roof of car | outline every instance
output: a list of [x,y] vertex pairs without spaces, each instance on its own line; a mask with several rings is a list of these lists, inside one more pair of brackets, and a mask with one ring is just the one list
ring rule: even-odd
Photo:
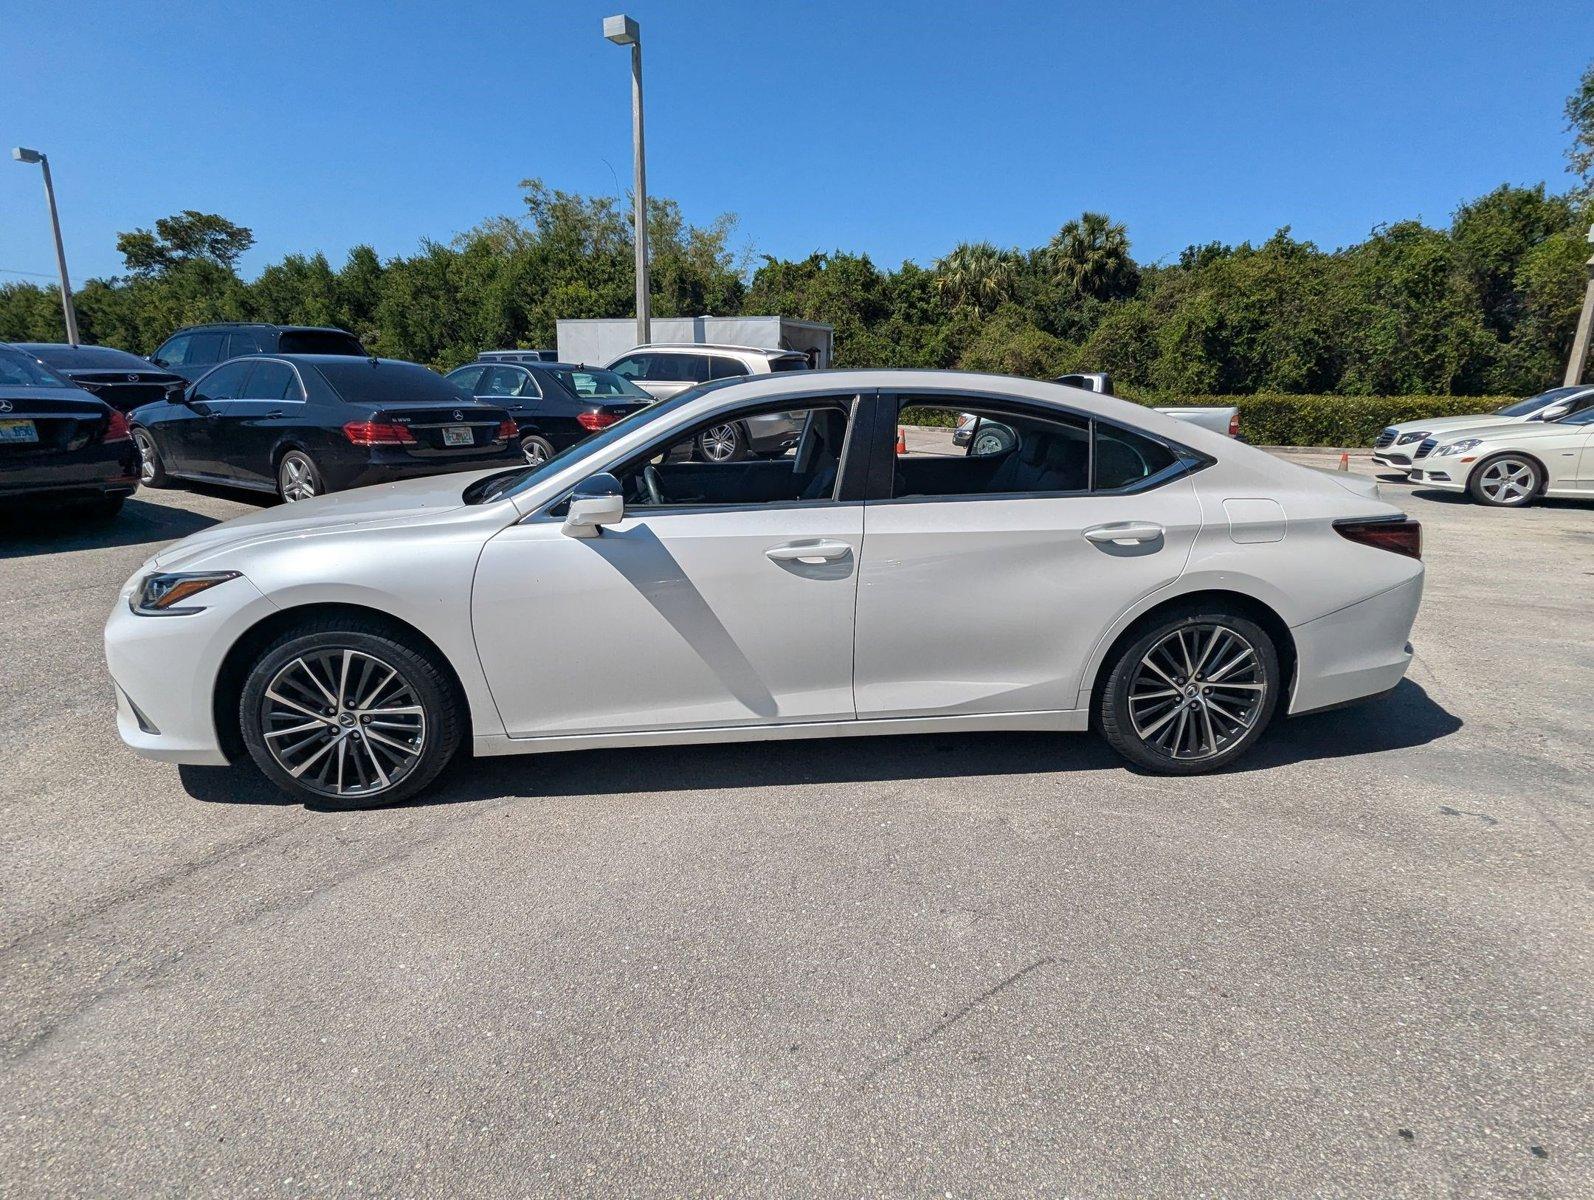
[[281,332],[323,332],[344,334],[351,337],[356,336],[348,331],[337,327],[237,321],[235,322],[206,322],[183,327],[175,332],[180,333],[211,329],[255,328],[272,329]]

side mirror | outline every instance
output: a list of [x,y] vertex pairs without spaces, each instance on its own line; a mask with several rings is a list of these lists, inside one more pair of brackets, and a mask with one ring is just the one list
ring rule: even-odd
[[1566,415],[1570,410],[1570,405],[1563,403],[1549,406],[1530,419],[1544,421],[1555,421]]
[[594,475],[578,484],[572,493],[562,532],[568,536],[579,538],[594,538],[600,535],[602,526],[620,523],[624,516],[624,498],[620,482],[611,474],[606,472]]

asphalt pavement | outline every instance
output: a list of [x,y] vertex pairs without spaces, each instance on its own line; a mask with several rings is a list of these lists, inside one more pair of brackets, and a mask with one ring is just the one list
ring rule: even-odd
[[120,582],[163,543],[255,507],[220,493],[144,492],[104,528],[13,521],[0,541],[0,1195],[31,1196],[548,1195],[1586,1196],[1594,1193],[1589,1085],[1594,1054],[1590,805],[1594,798],[1594,504],[1556,503],[1510,513],[1388,484],[1427,528],[1428,584],[1409,681],[1374,704],[1281,723],[1237,771],[1177,781],[1132,774],[1090,735],[935,736],[594,752],[457,763],[425,803],[334,815],[285,802],[248,770],[180,769],[137,759],[117,740],[99,636]]

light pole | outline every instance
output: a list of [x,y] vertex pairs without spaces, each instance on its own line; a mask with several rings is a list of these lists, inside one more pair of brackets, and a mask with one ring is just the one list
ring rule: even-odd
[[24,163],[41,165],[53,232],[60,279],[60,288],[68,342],[75,347],[80,342],[75,310],[69,279],[52,180],[47,156],[35,150],[18,147],[12,150],[13,158]]
[[643,116],[641,43],[639,24],[624,14],[603,18],[603,37],[618,45],[629,45],[631,49],[633,153],[634,159],[634,231],[637,343],[642,346],[650,342],[650,309],[647,232],[647,210]]
[[[1564,381],[1564,386],[1573,386],[1582,382],[1583,372],[1589,356],[1591,339],[1594,335],[1594,254],[1587,261],[1588,280],[1582,308],[1575,335]],[[1594,244],[1594,224],[1591,224],[1587,240]]]

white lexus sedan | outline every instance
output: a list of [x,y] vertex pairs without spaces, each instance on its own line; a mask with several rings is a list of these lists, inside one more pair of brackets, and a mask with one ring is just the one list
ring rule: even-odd
[[1537,395],[1513,402],[1491,413],[1411,421],[1385,427],[1376,440],[1372,455],[1373,461],[1394,471],[1405,472],[1410,470],[1421,444],[1428,438],[1452,440],[1460,431],[1510,423],[1552,421],[1594,406],[1594,385],[1583,385],[1555,387]]
[[1555,420],[1471,428],[1452,435],[1427,438],[1419,445],[1409,479],[1413,484],[1467,494],[1482,505],[1523,508],[1541,497],[1594,499],[1594,406]]
[[[122,738],[142,755],[171,762],[218,765],[246,757],[288,794],[326,806],[392,802],[421,791],[463,744],[479,755],[668,744],[984,730],[1099,731],[1131,765],[1178,775],[1225,767],[1253,746],[1276,713],[1305,713],[1388,691],[1404,676],[1423,578],[1419,525],[1379,499],[1371,481],[1296,467],[1226,437],[1109,396],[1007,377],[923,371],[795,372],[706,385],[640,411],[539,466],[414,480],[317,498],[212,527],[164,549],[127,582],[104,634]],[[895,435],[907,408],[975,413],[1015,431],[1012,445],[899,454]],[[773,412],[797,414],[802,436],[781,457],[694,462],[687,449],[704,429]]]

